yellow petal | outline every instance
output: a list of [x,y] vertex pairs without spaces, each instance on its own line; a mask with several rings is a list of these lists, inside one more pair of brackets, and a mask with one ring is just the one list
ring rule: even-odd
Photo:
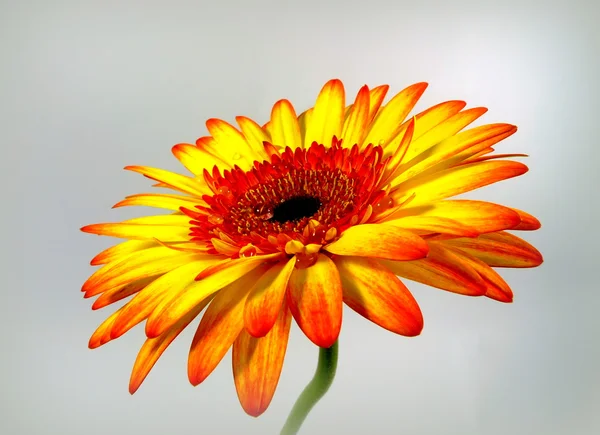
[[271,156],[266,155],[264,149],[264,142],[271,142],[271,136],[266,130],[262,128],[254,121],[249,118],[241,116],[237,116],[236,120],[249,145],[259,154],[266,158]]
[[244,306],[251,282],[256,281],[264,271],[264,267],[250,272],[247,277],[234,281],[217,293],[202,318],[192,342],[188,359],[188,377],[191,384],[196,385],[205,380],[223,358],[243,328],[243,316]]
[[[268,260],[267,256],[259,256],[239,259],[232,262],[231,267],[225,268],[189,285],[182,292],[172,292],[159,303],[150,316],[146,324],[146,334],[149,338],[158,336],[168,329],[195,306],[207,297],[244,276]],[[248,290],[255,282],[244,279],[243,280]]]
[[181,207],[183,207],[194,210],[196,205],[206,206],[205,202],[199,198],[180,195],[166,194],[135,194],[137,195],[132,195],[117,203],[112,207],[115,208],[126,206],[145,206],[166,209],[175,211],[179,211]]
[[205,307],[209,303],[212,298],[209,297],[197,306],[183,317],[169,329],[159,336],[154,338],[148,338],[140,350],[135,361],[130,378],[129,387],[130,394],[134,394],[141,385],[157,361],[171,343]]
[[427,83],[418,83],[408,87],[396,95],[384,108],[380,110],[363,142],[363,146],[369,144],[385,146],[398,134],[402,122],[410,112],[427,87]]
[[277,320],[284,298],[288,282],[296,261],[294,256],[287,261],[282,261],[271,267],[255,284],[251,290],[246,302],[244,314],[244,322],[246,330],[254,337],[261,337],[266,335],[271,329]]
[[122,287],[119,287],[108,290],[101,294],[98,299],[95,300],[92,306],[93,311],[99,309],[137,293],[143,289],[150,283],[162,275],[156,275],[136,280],[131,282]]
[[340,255],[371,257],[398,260],[411,260],[426,257],[428,249],[427,243],[420,237],[408,231],[390,225],[382,224],[364,224],[351,227],[344,231],[338,240],[324,247],[326,251]]
[[288,100],[279,100],[274,106],[271,113],[271,128],[272,144],[281,147],[289,147],[293,150],[302,146],[302,141],[300,128],[296,114],[292,105]]
[[381,261],[381,263],[395,274],[408,279],[441,289],[465,295],[476,296],[484,295],[486,291],[485,285],[482,279],[476,271],[466,262],[462,260],[459,256],[437,244],[431,243],[428,257],[426,258],[414,261]]
[[345,303],[356,312],[380,326],[388,330],[404,336],[417,336],[423,328],[423,318],[417,303],[405,285],[391,272],[374,259],[358,257],[341,257],[335,257],[334,261],[339,271],[343,289],[343,298]]
[[161,169],[141,166],[126,166],[124,169],[139,173],[151,179],[162,183],[168,186],[169,188],[183,192],[193,196],[201,197],[208,192],[205,184],[199,182],[193,178],[188,177]]
[[277,387],[286,351],[292,316],[285,305],[277,317],[275,325],[266,336],[259,338],[252,337],[247,331],[243,330],[233,344],[233,371],[236,389],[239,400],[246,413],[255,417],[259,416],[268,408]]
[[313,141],[329,146],[334,135],[340,139],[344,120],[345,94],[343,85],[341,81],[336,79],[328,81],[320,92],[312,112],[307,128],[304,145],[307,149]]
[[97,265],[106,264],[113,261],[116,261],[123,257],[135,252],[152,247],[156,247],[157,245],[156,241],[144,240],[140,241],[136,240],[129,240],[110,247],[98,254],[91,260],[90,265]]
[[203,172],[205,169],[211,172],[213,167],[216,166],[222,169],[228,169],[231,167],[213,154],[206,148],[202,148],[195,145],[187,144],[179,144],[172,147],[172,152],[179,161],[192,173],[197,176],[202,176]]
[[359,90],[354,103],[351,107],[348,115],[345,120],[342,132],[343,145],[348,148],[352,147],[355,144],[361,144],[365,134],[369,121],[369,116],[370,100],[369,89],[366,85]]
[[436,216],[423,216],[418,215],[414,216],[406,216],[398,219],[394,218],[393,220],[385,221],[385,224],[394,226],[409,231],[418,232],[422,235],[424,234],[437,233],[462,237],[474,237],[479,234],[475,229],[457,220]]
[[407,181],[395,187],[390,194],[395,203],[401,203],[414,194],[414,198],[411,202],[411,206],[422,205],[470,191],[496,182],[524,174],[529,169],[523,163],[510,161],[489,161],[476,163],[466,164],[430,174],[423,174]]
[[332,346],[338,338],[341,327],[343,306],[341,281],[338,270],[332,260],[324,254],[319,254],[316,263],[306,268],[295,268],[289,280],[288,301],[290,309],[297,323],[306,336],[317,346],[328,348]]
[[237,165],[244,170],[248,170],[252,167],[255,160],[262,161],[264,156],[259,150],[255,150],[248,142],[243,134],[234,127],[226,122],[218,119],[209,119],[206,123],[207,128],[216,142],[216,146],[214,151],[220,159],[233,165]]
[[382,103],[389,89],[389,85],[380,85],[370,90],[370,99],[369,97],[370,104],[368,121],[371,123],[378,113]]

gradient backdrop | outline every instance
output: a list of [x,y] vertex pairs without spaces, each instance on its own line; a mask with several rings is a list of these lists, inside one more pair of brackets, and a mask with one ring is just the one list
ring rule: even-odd
[[318,351],[294,328],[279,387],[269,410],[259,420],[244,415],[235,395],[229,355],[205,383],[193,389],[186,378],[186,357],[193,332],[191,328],[172,345],[135,396],[127,394],[128,375],[143,337],[142,327],[96,351],[87,350],[88,337],[112,309],[93,312],[78,290],[93,269],[87,264],[93,255],[117,240],[81,234],[78,227],[91,223],[120,220],[153,210],[109,208],[126,195],[149,190],[150,182],[121,168],[132,163],[183,171],[169,151],[176,142],[191,142],[206,133],[203,121],[212,116],[230,121],[242,113],[263,122],[277,98],[289,98],[300,112],[312,104],[321,86],[332,77],[342,78],[352,99],[360,85],[390,83],[393,93],[419,80],[431,83],[417,110],[448,99],[461,99],[491,108],[482,121],[517,123],[520,132],[500,145],[500,151],[529,153],[530,173],[468,195],[525,209],[542,219],[543,229],[525,235],[546,257],[539,269],[507,270],[503,274],[516,293],[513,305],[455,295],[409,282],[426,318],[423,335],[409,340],[385,331],[349,311],[345,312],[338,375],[330,392],[309,417],[302,434],[475,435],[600,434],[600,378],[598,268],[598,142],[600,35],[592,1],[378,1],[75,1],[1,1],[0,12],[1,81],[0,86],[2,221],[2,297],[0,305],[0,433],[4,435],[187,434],[277,434],[298,394],[313,374]]

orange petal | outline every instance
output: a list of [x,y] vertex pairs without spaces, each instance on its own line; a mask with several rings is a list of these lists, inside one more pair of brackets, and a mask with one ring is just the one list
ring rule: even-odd
[[479,234],[475,229],[457,220],[436,216],[423,216],[418,215],[414,216],[405,216],[398,219],[394,218],[393,220],[385,221],[386,225],[391,225],[409,231],[417,232],[422,235],[430,233],[437,233],[462,237],[474,237]]
[[156,241],[144,240],[140,241],[136,240],[130,240],[128,241],[122,242],[103,251],[93,258],[90,263],[92,265],[100,265],[115,261],[134,252],[140,251],[152,247],[156,247],[157,245]]
[[254,160],[262,161],[265,157],[263,149],[255,149],[249,144],[244,135],[231,125],[224,121],[217,119],[208,119],[206,123],[207,128],[216,142],[214,151],[221,160],[237,165],[244,170],[248,170],[252,168]]
[[383,265],[391,270],[395,274],[414,281],[445,290],[461,294],[473,296],[479,296],[484,295],[486,290],[483,280],[473,268],[450,250],[444,248],[436,243],[431,243],[428,257],[420,260],[403,262],[393,261],[380,261]]
[[157,361],[171,343],[191,322],[204,308],[208,304],[212,298],[209,297],[182,318],[168,330],[158,337],[147,339],[138,354],[130,377],[129,388],[130,394],[134,394],[141,385]]
[[205,380],[223,358],[243,328],[243,312],[246,299],[251,283],[258,279],[265,269],[260,268],[249,273],[245,278],[236,280],[217,293],[202,318],[192,342],[188,360],[188,377],[192,385],[197,385]]
[[[471,234],[463,234],[471,237],[479,234],[493,232],[515,227],[521,221],[518,213],[507,207],[488,202],[467,200],[444,200],[426,206],[405,208],[394,220],[385,223],[396,225],[405,228],[410,228],[413,223],[418,224],[420,219],[426,221],[440,219],[449,219],[471,229]],[[438,231],[443,233],[446,231]]]
[[327,256],[319,253],[316,263],[304,269],[295,268],[289,280],[288,302],[292,313],[300,328],[311,341],[318,346],[328,348],[332,346],[338,338],[341,327],[343,306],[342,297],[342,288],[339,273],[333,261]]
[[89,340],[88,346],[91,350],[99,347],[105,344],[111,340],[110,336],[110,332],[113,324],[120,312],[120,310],[117,310],[102,323],[95,331],[92,335]]
[[405,285],[389,270],[374,259],[358,257],[341,257],[333,259],[340,273],[343,290],[343,300],[351,308],[361,315],[378,325],[388,330],[404,336],[414,336],[419,335],[423,327],[423,318],[417,303]]
[[200,147],[190,144],[179,144],[172,147],[172,152],[177,159],[192,173],[197,176],[202,176],[204,169],[211,171],[214,166],[218,166],[220,168],[230,168],[230,165],[224,164],[225,162],[218,158],[205,147]]
[[302,141],[300,128],[295,111],[291,103],[286,100],[279,100],[273,107],[271,114],[271,128],[272,144],[283,147],[289,147],[293,150],[302,146]]
[[425,257],[428,251],[427,243],[420,237],[410,232],[391,225],[381,224],[364,224],[351,227],[344,231],[338,240],[324,247],[325,250],[334,254],[342,255],[371,257],[395,260],[412,260]]
[[432,106],[416,115],[415,114],[416,122],[414,137],[415,139],[419,138],[432,129],[446,121],[461,111],[466,105],[465,101],[451,100]]
[[196,260],[172,270],[154,281],[150,284],[123,307],[120,314],[114,322],[111,333],[111,338],[117,338],[148,317],[166,295],[182,292],[187,286],[193,282],[198,271],[219,260],[211,256],[201,260]]
[[333,136],[341,137],[342,128],[344,120],[345,102],[345,93],[343,85],[340,80],[334,79],[326,83],[320,92],[314,107],[310,121],[307,125],[307,129],[304,144],[307,149],[313,141],[329,146],[331,143]]
[[116,208],[126,206],[146,206],[178,211],[183,207],[194,210],[196,205],[201,205],[206,206],[206,203],[202,200],[196,197],[191,197],[179,195],[165,194],[135,194],[137,195],[132,195],[114,205],[113,208]]
[[94,296],[110,289],[125,285],[136,280],[165,273],[179,266],[195,259],[199,259],[200,255],[188,254],[179,252],[162,247],[156,247],[147,249],[130,255],[119,261],[106,265],[94,273],[82,286],[82,291],[86,292],[86,297]]
[[[423,134],[419,131],[405,156],[406,162],[410,159],[436,144],[452,136],[457,133],[488,111],[482,107],[478,107],[465,110],[454,115],[433,127]],[[417,126],[419,126],[419,120],[417,117]]]
[[[265,262],[264,256],[259,256],[235,260],[231,263],[230,267],[222,269],[199,281],[197,281],[187,286],[182,292],[172,292],[159,303],[150,316],[146,324],[146,335],[150,338],[160,335],[174,324],[195,306],[207,297],[237,280],[241,278],[261,265]],[[247,277],[241,280],[246,286],[248,290],[255,282]]]
[[389,89],[389,85],[380,85],[370,90],[370,95],[369,102],[370,100],[369,114],[368,118],[370,124],[378,113],[382,103]]
[[344,146],[349,148],[356,144],[361,144],[366,131],[367,126],[369,122],[369,111],[370,103],[369,88],[365,85],[359,90],[354,103],[350,109],[348,116],[345,120],[341,136]]
[[244,314],[244,321],[245,327],[249,334],[255,337],[261,337],[266,335],[271,329],[277,320],[283,301],[288,282],[296,261],[294,256],[286,262],[282,261],[273,266],[259,279],[251,290],[246,302]]
[[278,315],[276,323],[267,335],[261,338],[252,337],[243,329],[233,345],[233,371],[236,389],[239,400],[246,413],[255,417],[259,416],[268,408],[276,389],[282,368],[287,346],[292,316],[285,305]]
[[486,289],[485,296],[498,301],[508,303],[513,301],[513,294],[510,287],[496,271],[482,261],[469,255],[465,252],[452,248],[447,248],[460,257],[462,261],[468,264],[480,275],[484,282]]
[[171,188],[191,195],[200,197],[210,192],[205,184],[199,182],[195,179],[168,171],[162,169],[140,166],[126,166],[124,169],[139,173],[149,178],[167,185]]
[[529,231],[536,230],[541,228],[541,224],[539,220],[532,215],[524,211],[513,208],[512,210],[518,214],[520,219],[520,223],[511,229],[516,230],[522,230]]
[[156,275],[134,281],[122,287],[118,287],[107,291],[101,294],[99,298],[93,303],[92,307],[93,311],[102,308],[137,293],[143,289],[150,283],[159,277],[161,275]]
[[543,258],[540,252],[534,247],[522,239],[512,234],[502,231],[494,233],[484,234],[475,239],[468,239],[462,238],[443,241],[441,243],[458,248],[467,253],[493,267],[500,267],[523,268],[539,266],[543,262]]
[[385,147],[398,133],[402,122],[410,112],[417,102],[427,87],[427,83],[415,83],[394,96],[384,108],[380,110],[363,142],[365,145],[371,143],[375,145],[381,145]]
[[411,202],[411,206],[422,205],[470,191],[500,181],[524,174],[529,169],[524,164],[512,161],[486,161],[477,163],[467,164],[430,174],[423,174],[407,181],[395,187],[390,194],[395,203],[400,203],[407,199],[414,193],[415,197]]

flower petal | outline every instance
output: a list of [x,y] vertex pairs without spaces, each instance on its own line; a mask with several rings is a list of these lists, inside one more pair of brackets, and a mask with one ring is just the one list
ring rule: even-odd
[[383,224],[364,224],[351,227],[345,230],[339,239],[324,247],[325,250],[334,254],[342,255],[371,257],[395,260],[412,260],[425,257],[428,251],[427,243],[420,237],[410,232],[391,225]]
[[291,103],[286,100],[279,100],[273,107],[271,114],[271,128],[272,144],[281,147],[289,147],[293,150],[302,146],[302,141],[299,123],[294,109]]
[[130,394],[134,394],[141,385],[157,361],[171,343],[205,307],[213,298],[209,297],[184,316],[169,329],[159,336],[154,338],[148,338],[140,350],[135,361],[130,378],[129,387]]
[[[408,150],[405,157],[406,162],[434,145],[454,135],[470,124],[485,113],[487,112],[487,108],[477,107],[462,111],[454,115],[433,127],[423,134],[415,135],[415,139]],[[419,125],[419,120],[417,117],[417,128]]]
[[381,145],[385,147],[398,133],[402,122],[413,108],[427,87],[427,83],[416,83],[403,90],[395,96],[380,110],[362,144],[365,145],[371,143],[375,145]]
[[417,303],[405,285],[389,270],[374,259],[358,257],[349,257],[339,256],[333,260],[339,271],[343,289],[343,300],[351,308],[361,315],[378,325],[388,330],[404,336],[417,336],[423,328],[423,318]]
[[98,254],[91,260],[90,265],[100,265],[115,261],[134,252],[140,251],[152,247],[156,247],[157,245],[156,241],[142,240],[141,241],[135,240],[129,240],[110,247]]
[[520,218],[520,223],[511,229],[516,230],[532,231],[541,228],[541,224],[539,220],[532,215],[524,211],[513,208],[512,210],[518,214]]
[[200,260],[195,260],[174,269],[163,275],[151,283],[122,308],[121,312],[114,323],[111,332],[111,338],[114,339],[119,337],[136,325],[148,317],[167,294],[178,293],[182,292],[187,286],[193,282],[197,272],[219,260],[213,256],[208,256]]
[[113,303],[126,298],[137,293],[146,287],[150,283],[162,275],[156,275],[130,282],[124,286],[111,289],[106,291],[99,296],[92,305],[92,309],[95,310],[105,307]]
[[[188,359],[188,377],[191,384],[196,385],[205,380],[223,358],[243,328],[243,315],[244,307],[249,288],[248,283],[258,279],[265,269],[260,268],[249,272],[245,278],[234,281],[217,293],[202,318],[192,342]],[[212,275],[208,280],[216,275]]]
[[370,103],[369,88],[365,85],[359,90],[354,103],[351,107],[348,116],[345,120],[341,136],[344,146],[348,148],[352,147],[355,144],[361,144],[369,122],[369,111]]
[[370,95],[369,102],[370,100],[369,117],[369,123],[373,121],[378,113],[382,103],[389,89],[389,85],[380,85],[370,90]]
[[396,261],[381,261],[381,263],[395,274],[414,281],[445,290],[465,295],[476,296],[484,295],[486,290],[484,282],[477,272],[466,262],[453,252],[435,243],[430,243],[430,249],[428,257],[421,260],[400,262]]
[[527,166],[519,162],[509,161],[486,161],[477,163],[466,164],[430,174],[424,174],[411,179],[395,187],[390,194],[395,203],[401,203],[414,194],[415,198],[411,202],[411,206],[422,205],[470,191],[500,181],[521,175],[528,171]]
[[116,319],[119,314],[120,310],[115,311],[115,312],[102,322],[92,335],[89,340],[88,346],[91,350],[99,347],[105,344],[111,340],[110,336],[110,332],[115,319]]
[[304,143],[304,147],[308,148],[313,141],[329,146],[331,143],[333,136],[341,137],[342,128],[344,120],[345,102],[345,94],[343,85],[340,80],[335,79],[327,82],[320,92],[314,107],[310,121],[307,125],[307,129]]
[[409,231],[415,231],[422,235],[432,233],[437,233],[462,237],[474,237],[479,234],[475,229],[457,220],[438,216],[425,216],[418,215],[414,216],[406,216],[398,219],[394,218],[393,220],[385,221],[386,225],[391,225]]
[[[427,221],[442,218],[449,219],[471,229],[471,234],[466,233],[463,235],[471,237],[479,234],[493,232],[515,227],[520,221],[519,214],[510,208],[488,202],[468,200],[446,200],[436,202],[430,205],[417,207],[408,207],[395,216],[393,220],[385,223],[411,229],[411,224],[418,224],[420,219]],[[446,231],[438,231],[443,233]]]
[[209,193],[210,191],[204,182],[202,183],[195,179],[168,171],[160,169],[142,166],[126,166],[124,169],[139,173],[153,180],[157,181],[166,185],[172,189],[180,191],[200,198],[205,194]]
[[[249,118],[242,116],[237,116],[236,120],[246,139],[250,146],[255,150],[262,150],[261,154],[264,153],[264,142],[271,142],[271,137],[267,131],[259,126],[257,123]],[[269,156],[262,154],[267,158]]]
[[271,267],[256,283],[252,288],[246,302],[244,314],[244,321],[245,327],[249,334],[255,337],[263,337],[269,332],[275,323],[279,315],[284,298],[288,282],[296,262],[295,256],[286,261],[282,261]]
[[292,317],[288,308],[284,305],[278,314],[275,325],[266,336],[259,338],[252,337],[246,330],[242,330],[233,345],[233,371],[236,389],[239,400],[246,413],[255,417],[259,416],[268,408],[276,389],[285,357]]
[[161,223],[151,224],[132,222],[133,220],[115,223],[103,223],[88,225],[81,228],[81,231],[92,234],[122,238],[141,240],[151,240],[158,239],[165,242],[171,242],[189,239],[190,228],[189,224],[190,218],[186,216],[181,216],[170,216],[173,224],[169,224]]
[[[190,144],[178,144],[172,147],[172,152],[177,159],[193,174],[200,177],[205,169],[210,172],[214,166],[228,169],[231,165],[226,164],[205,148]],[[198,179],[203,181],[203,178]]]
[[135,194],[127,197],[113,206],[115,208],[126,206],[145,206],[166,209],[175,211],[179,211],[181,207],[185,207],[189,209],[194,209],[196,205],[206,206],[205,202],[199,198],[180,195],[166,194]]
[[324,254],[319,254],[316,263],[304,269],[295,268],[289,280],[288,301],[291,311],[300,328],[311,341],[318,346],[326,348],[331,347],[337,339],[341,328],[343,307],[341,282],[338,270],[332,260]]
[[[235,260],[231,263],[230,267],[224,268],[214,273],[199,281],[193,282],[180,292],[172,292],[159,303],[150,316],[146,324],[146,335],[150,338],[160,335],[174,324],[195,306],[207,297],[237,280],[241,278],[258,267],[266,261],[263,255]],[[250,286],[247,284],[255,282],[247,278],[242,280],[249,291]]]
[[543,258],[540,252],[534,247],[522,239],[512,234],[502,231],[494,233],[484,234],[475,239],[460,238],[456,239],[446,240],[440,243],[458,248],[470,255],[481,260],[490,266],[495,267],[525,268],[538,266],[543,262]]
[[244,170],[248,170],[252,168],[254,160],[262,161],[265,157],[263,149],[255,149],[249,144],[244,135],[231,125],[222,120],[213,118],[206,121],[207,128],[216,142],[216,146],[214,151],[221,160],[237,165]]

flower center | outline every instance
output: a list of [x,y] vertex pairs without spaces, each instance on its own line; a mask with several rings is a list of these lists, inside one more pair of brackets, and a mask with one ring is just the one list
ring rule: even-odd
[[307,218],[312,216],[319,211],[319,209],[322,205],[320,199],[310,196],[296,196],[285,201],[274,207],[271,220],[284,224],[284,223],[297,221],[303,218]]
[[324,244],[350,226],[366,222],[373,216],[392,206],[384,191],[376,187],[386,165],[381,147],[368,146],[361,152],[356,145],[351,148],[342,148],[341,143],[334,138],[331,148],[313,142],[309,148],[292,150],[288,147],[281,152],[268,143],[264,148],[271,151],[270,161],[256,162],[251,170],[245,171],[236,166],[222,173],[215,166],[210,174],[206,169],[203,177],[214,194],[202,197],[209,207],[196,206],[196,210],[180,209],[191,218],[191,239],[206,246],[210,250],[234,257],[242,254],[251,246],[264,253],[283,251],[288,241],[297,240],[303,244]]

